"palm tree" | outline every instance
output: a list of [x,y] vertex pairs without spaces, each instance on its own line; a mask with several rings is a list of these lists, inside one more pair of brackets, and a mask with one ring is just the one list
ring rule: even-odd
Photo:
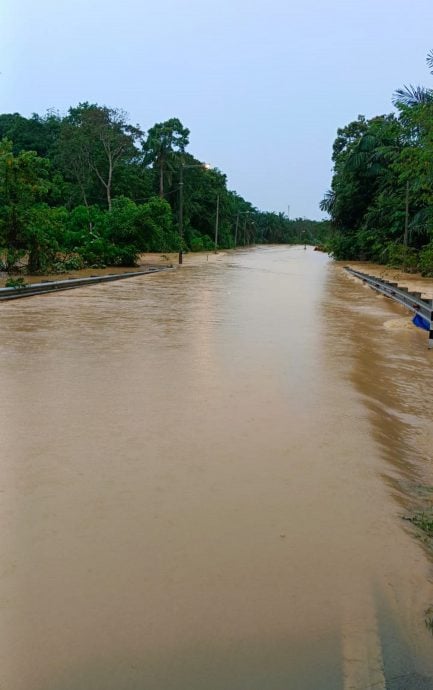
[[[407,106],[411,107],[422,104],[431,103],[433,102],[433,90],[422,86],[405,85],[401,88],[396,90],[393,96],[393,103],[397,106]],[[426,58],[427,65],[430,71],[430,74],[433,75],[433,50],[430,50]]]
[[319,205],[320,209],[325,212],[332,216],[335,208],[336,198],[335,190],[328,190]]

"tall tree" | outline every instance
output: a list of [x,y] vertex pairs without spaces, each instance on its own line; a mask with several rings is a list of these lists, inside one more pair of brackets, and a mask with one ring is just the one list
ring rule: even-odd
[[[367,120],[361,116],[357,121],[338,131],[333,153],[334,171],[331,188],[321,203],[321,208],[330,214],[333,232],[329,242],[330,249],[336,258],[347,259],[365,258],[398,266],[416,268],[418,262],[424,272],[433,272],[433,150],[433,90],[413,86],[397,90],[393,99],[399,114],[383,115]],[[433,51],[429,52],[427,63],[433,75]]]
[[44,117],[34,114],[30,118],[26,118],[17,113],[0,115],[0,138],[7,138],[13,142],[13,149],[15,153],[25,150],[31,150],[44,157],[49,157],[52,151],[53,146],[58,136],[61,119],[55,112],[49,111]]
[[147,137],[143,147],[146,162],[153,163],[159,174],[159,193],[160,197],[164,197],[164,174],[167,169],[171,173],[174,168],[175,153],[184,153],[186,148],[189,143],[189,138],[190,130],[184,127],[178,118],[172,118],[164,122],[157,123],[148,130]]
[[[361,117],[338,132],[333,154],[334,172],[331,191],[326,194],[321,204],[321,209],[329,213],[336,233],[333,239],[333,250],[336,258],[355,258],[364,256],[373,259],[378,259],[386,244],[385,236],[391,241],[394,230],[398,234],[398,224],[402,190],[394,170],[394,165],[406,143],[402,123],[393,115],[386,115],[366,120]],[[395,207],[392,223],[390,223],[391,207]]]
[[128,123],[125,111],[87,103],[82,103],[70,110],[62,125],[60,140],[61,159],[68,165],[82,192],[84,203],[88,203],[85,192],[89,182],[89,174],[95,176],[104,189],[109,212],[112,207],[113,183],[113,172],[122,164],[130,163],[140,155],[136,145],[143,134],[139,128]]

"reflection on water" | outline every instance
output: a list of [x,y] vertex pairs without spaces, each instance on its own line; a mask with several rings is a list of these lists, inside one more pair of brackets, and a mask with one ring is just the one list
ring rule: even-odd
[[[368,411],[374,437],[377,441],[382,455],[388,462],[383,469],[384,476],[393,484],[404,489],[394,493],[404,505],[409,505],[414,497],[406,492],[411,483],[412,491],[423,486],[433,486],[433,440],[432,411],[429,395],[433,385],[432,353],[427,350],[425,333],[413,327],[410,316],[401,316],[404,312],[400,307],[346,276],[344,280],[333,280],[331,271],[328,280],[328,288],[333,298],[327,309],[341,340],[344,328],[350,335],[351,343],[350,373],[349,377]],[[363,308],[367,315],[358,328],[354,323],[353,312]],[[346,320],[341,318],[342,307],[346,314]],[[394,314],[398,318],[388,318]]]
[[284,690],[341,690],[371,688],[433,688],[433,641],[424,627],[423,612],[433,599],[430,558],[399,518],[415,485],[433,483],[428,389],[433,385],[431,358],[418,331],[383,327],[386,321],[401,315],[398,308],[368,292],[320,254],[295,248],[269,248],[219,256],[216,261],[186,263],[183,270],[2,305],[1,376],[2,462],[3,466],[1,599],[3,624],[0,686],[13,690]]

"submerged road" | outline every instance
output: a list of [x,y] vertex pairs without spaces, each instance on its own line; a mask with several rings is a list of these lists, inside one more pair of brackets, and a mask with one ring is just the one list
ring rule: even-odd
[[170,270],[171,267],[165,266],[148,266],[143,270],[139,270],[127,272],[126,271],[102,275],[98,275],[75,278],[60,279],[56,280],[52,279],[35,282],[26,283],[12,287],[0,287],[0,301],[7,301],[40,295],[53,293],[107,282],[111,282],[139,276],[147,275],[166,270]]
[[429,551],[402,517],[433,487],[432,353],[426,350],[424,334],[413,327],[401,308],[364,287],[322,254],[296,247],[265,247],[207,258],[189,257],[181,270],[2,304],[1,375],[1,604],[0,687],[9,690],[420,690],[433,690],[433,638],[424,624],[425,610],[433,604],[432,558]]

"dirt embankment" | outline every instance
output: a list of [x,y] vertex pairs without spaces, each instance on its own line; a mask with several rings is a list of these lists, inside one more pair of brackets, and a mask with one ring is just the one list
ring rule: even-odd
[[[178,266],[178,253],[145,253],[140,255],[139,264],[134,267],[118,267],[112,266],[104,268],[89,268],[60,273],[41,275],[21,275],[25,283],[37,283],[46,280],[65,280],[71,278],[79,278],[121,273],[139,271],[150,265],[159,266]],[[183,255],[183,261],[184,265],[196,264],[205,261],[213,262],[221,258],[226,252],[219,252],[216,254],[213,252],[200,252],[198,253],[189,253]],[[4,287],[9,276],[5,273],[0,273],[0,287]],[[11,276],[15,278],[18,276]]]
[[356,270],[387,280],[397,282],[399,286],[407,287],[412,291],[421,292],[422,296],[429,299],[433,299],[433,278],[426,278],[417,273],[406,273],[400,269],[397,269],[373,263],[356,261],[339,262],[341,266],[348,266]]
[[[35,283],[47,280],[63,280],[71,278],[81,278],[93,276],[99,276],[111,274],[116,274],[128,272],[140,271],[147,266],[152,265],[168,265],[176,263],[177,259],[177,254],[161,254],[151,253],[140,255],[139,265],[132,267],[119,267],[113,266],[102,268],[87,268],[79,270],[74,270],[62,273],[56,273],[41,275],[32,275],[22,274],[25,283]],[[4,287],[8,276],[6,273],[0,273],[0,287]],[[15,278],[18,276],[10,276]]]

